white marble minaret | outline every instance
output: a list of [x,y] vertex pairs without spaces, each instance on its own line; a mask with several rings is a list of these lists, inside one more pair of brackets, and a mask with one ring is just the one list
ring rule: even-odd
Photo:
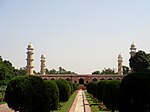
[[123,66],[122,65],[123,59],[120,53],[118,56],[118,75],[123,75]]
[[33,71],[34,69],[34,59],[33,55],[34,55],[33,51],[33,47],[31,43],[30,43],[27,48],[27,60],[26,58],[27,62],[27,67],[26,65],[27,69],[27,74],[34,75]]
[[131,57],[135,56],[136,52],[136,48],[134,42],[131,44],[130,51],[130,55]]
[[44,55],[45,54],[41,55],[41,68],[40,73],[44,75],[45,73],[46,64],[44,63],[46,63],[46,59]]

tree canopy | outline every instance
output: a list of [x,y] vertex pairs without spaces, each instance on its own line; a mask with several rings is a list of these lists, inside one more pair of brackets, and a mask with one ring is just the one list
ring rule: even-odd
[[141,72],[146,70],[150,65],[150,54],[148,54],[143,51],[139,51],[134,55],[136,56],[131,57],[129,60],[129,64],[132,70],[132,72]]

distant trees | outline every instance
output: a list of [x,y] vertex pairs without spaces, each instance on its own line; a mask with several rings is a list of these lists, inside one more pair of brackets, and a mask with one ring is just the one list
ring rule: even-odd
[[115,71],[115,69],[108,68],[104,68],[104,71],[103,69],[101,73],[99,70],[93,72],[92,74],[116,74]]
[[3,60],[1,56],[0,57],[0,79],[1,81],[8,80],[12,79],[13,77],[21,75],[25,75],[26,74],[26,70],[23,68],[17,69],[14,67],[13,66],[11,62],[6,60]]
[[46,67],[46,74],[77,74],[75,72],[69,71],[61,67],[59,67],[58,71],[54,69],[50,70],[49,71]]

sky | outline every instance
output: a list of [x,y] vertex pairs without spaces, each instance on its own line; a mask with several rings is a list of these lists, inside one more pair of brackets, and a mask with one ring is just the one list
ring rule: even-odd
[[0,55],[4,59],[11,61],[16,68],[26,67],[26,63],[27,54],[26,56],[27,48],[28,44],[31,42],[34,48],[34,54],[35,62],[34,60],[35,69],[38,73],[40,70],[40,56],[44,53],[46,57],[46,67],[49,69],[57,69],[61,66],[67,70],[70,70],[79,74],[90,74],[94,71],[98,70],[102,70],[105,68],[113,68],[117,71],[117,56],[121,53],[123,60],[123,65],[129,66],[129,61],[128,61],[130,57],[129,52],[130,45],[134,42],[138,50],[143,50],[148,53],[150,53],[150,45],[149,47],[150,39],[150,0],[0,0]]

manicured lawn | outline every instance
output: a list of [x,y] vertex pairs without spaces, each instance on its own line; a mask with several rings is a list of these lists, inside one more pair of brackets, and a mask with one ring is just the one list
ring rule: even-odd
[[75,91],[70,97],[68,101],[66,102],[62,102],[60,103],[61,107],[61,108],[62,109],[58,110],[52,112],[69,112],[70,109],[72,105],[77,94],[77,91]]
[[91,106],[91,108],[92,112],[111,112],[109,111],[104,111],[100,110],[98,104],[99,106],[99,103],[95,103],[94,98],[90,96],[90,94],[86,91],[85,90],[85,94],[89,103]]

